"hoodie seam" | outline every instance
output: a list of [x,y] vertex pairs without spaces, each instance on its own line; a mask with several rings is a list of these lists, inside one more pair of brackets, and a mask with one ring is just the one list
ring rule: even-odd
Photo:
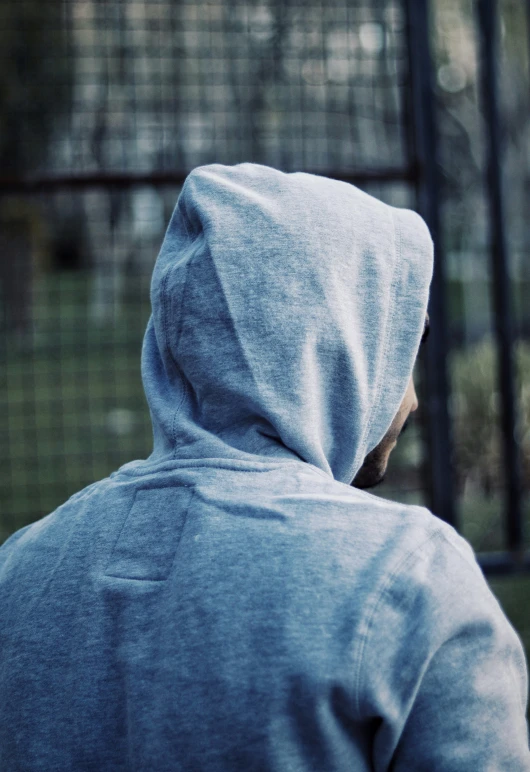
[[[191,396],[188,380],[180,368],[179,369],[183,390],[180,402],[174,413],[173,417],[171,434],[172,434],[173,444],[172,459],[178,458],[177,437],[177,419],[186,396],[189,400]],[[179,348],[183,321],[183,308],[186,296],[186,292],[188,284],[190,267],[196,258],[196,254],[193,254],[191,258],[186,264],[185,271],[185,275],[182,292],[182,303],[179,316],[177,328],[176,342],[177,348]],[[182,220],[188,241],[191,247],[192,239],[189,217],[184,201],[182,201],[182,206],[180,209]]]
[[[168,356],[174,363],[174,359],[169,344],[168,327],[168,323],[167,319],[168,315],[167,308],[168,299],[167,294],[167,286],[169,277],[174,267],[172,263],[168,268],[162,280],[161,293],[164,340],[164,345]],[[173,445],[173,453],[176,453],[176,418],[182,406],[186,392],[186,385],[184,380],[181,376],[180,380],[183,386],[182,394],[173,412],[173,416],[171,426],[171,437]]]
[[386,328],[384,335],[384,341],[378,361],[377,366],[377,371],[378,375],[377,379],[376,392],[370,411],[369,418],[359,444],[360,449],[364,447],[368,439],[374,420],[377,406],[378,406],[384,381],[384,373],[386,370],[384,363],[387,359],[387,353],[395,315],[396,307],[396,298],[398,283],[398,266],[401,261],[401,232],[398,219],[394,217],[393,211],[389,207],[389,212],[394,231],[394,237],[395,241],[394,248],[394,263],[390,288],[390,308]]
[[[172,353],[169,341],[168,326],[168,307],[169,301],[167,289],[169,278],[175,269],[175,265],[172,261],[168,266],[161,283],[161,291],[162,313],[164,340],[164,344],[167,354],[174,364],[179,374],[179,378],[182,386],[182,392],[179,400],[174,410],[171,425],[171,438],[173,446],[172,457],[176,457],[177,449],[176,424],[178,415],[181,409],[188,392],[186,380],[183,376]],[[183,223],[186,235],[189,241],[191,240],[190,233],[186,217],[182,209],[179,208],[182,223]],[[187,283],[189,263],[186,266],[186,275],[184,285],[184,292]],[[179,328],[181,323],[182,309],[179,318]]]
[[359,646],[359,650],[357,672],[355,680],[355,700],[357,715],[361,718],[360,700],[361,682],[363,675],[363,670],[362,665],[367,643],[372,632],[374,620],[383,600],[387,593],[404,569],[425,546],[435,539],[443,539],[444,535],[442,529],[436,529],[425,539],[410,552],[406,554],[403,558],[385,579],[382,585],[371,609],[368,614],[365,625],[365,631],[361,639]]
[[169,278],[169,274],[171,273],[173,266],[169,265],[163,277],[161,291],[162,300],[163,320],[164,342],[165,350],[171,355],[169,344],[167,313],[167,285]]
[[[194,470],[199,468],[212,469],[219,469],[237,472],[243,472],[251,474],[256,473],[264,473],[278,470],[288,465],[291,466],[308,462],[296,461],[285,461],[272,465],[264,464],[264,468],[240,466],[234,463],[229,462],[225,463],[223,459],[212,459],[216,464],[200,463],[195,463],[178,467],[172,471],[184,472],[190,469]],[[120,476],[124,476],[130,478],[136,478],[163,473],[168,470],[158,470],[159,465],[164,466],[164,461],[159,464],[143,469],[118,470],[114,473],[113,480]],[[320,471],[308,463],[308,466],[312,466],[312,471]],[[329,475],[325,475],[325,476],[329,483]],[[250,462],[240,462],[246,464]]]

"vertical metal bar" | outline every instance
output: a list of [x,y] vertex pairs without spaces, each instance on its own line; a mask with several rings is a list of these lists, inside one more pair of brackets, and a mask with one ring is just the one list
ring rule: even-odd
[[434,272],[429,301],[430,331],[429,343],[426,348],[425,367],[427,413],[427,436],[430,507],[435,514],[456,527],[457,514],[454,500],[452,434],[448,411],[447,344],[447,331],[445,289],[445,264],[440,223],[440,206],[437,155],[437,146],[432,65],[429,38],[429,0],[404,0],[407,22],[407,38],[410,82],[410,156],[418,166],[417,192],[419,209],[430,229],[435,246]]
[[530,72],[530,0],[526,0],[526,39],[528,51],[528,68]]
[[476,5],[480,32],[480,74],[484,128],[486,135],[487,198],[488,202],[492,275],[492,292],[495,316],[495,331],[498,354],[498,380],[502,402],[501,417],[505,479],[505,507],[507,547],[514,551],[522,547],[521,476],[519,448],[515,434],[516,422],[516,412],[514,378],[514,331],[510,279],[508,271],[508,252],[505,231],[504,205],[501,167],[502,147],[499,111],[496,61],[499,54],[498,39],[497,6],[496,0],[478,0]]

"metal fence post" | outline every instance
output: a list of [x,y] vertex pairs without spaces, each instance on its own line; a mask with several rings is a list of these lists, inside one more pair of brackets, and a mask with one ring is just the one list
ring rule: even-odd
[[501,421],[505,479],[505,507],[507,547],[514,551],[522,548],[521,477],[519,447],[515,434],[517,423],[514,376],[514,328],[506,236],[502,176],[502,146],[498,99],[496,59],[498,55],[497,3],[493,0],[478,0],[476,7],[480,33],[480,79],[484,125],[486,136],[486,165],[487,199],[489,211],[490,242],[492,275],[492,293],[494,309],[498,365],[498,380],[501,397]]
[[448,399],[449,395],[446,360],[447,354],[447,330],[445,292],[445,265],[440,222],[440,211],[435,112],[432,78],[432,65],[429,38],[429,4],[427,0],[405,0],[410,80],[410,119],[409,153],[418,166],[417,191],[419,209],[430,229],[435,246],[434,272],[429,303],[430,335],[425,357],[425,371],[427,407],[427,439],[430,506],[434,514],[457,527],[457,516],[453,491],[453,465],[451,427],[448,410]]

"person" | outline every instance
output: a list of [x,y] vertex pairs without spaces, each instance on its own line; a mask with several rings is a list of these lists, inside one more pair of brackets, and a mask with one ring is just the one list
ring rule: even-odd
[[488,587],[469,544],[426,508],[384,500],[368,490],[383,478],[390,452],[417,402],[412,375],[425,325],[433,261],[431,237],[422,219],[412,211],[390,207],[345,182],[246,163],[233,166],[211,165],[196,169],[186,178],[154,269],[151,292],[152,310],[142,348],[142,378],[153,424],[154,450],[146,460],[133,461],[77,494],[49,516],[14,533],[0,550],[0,768],[5,772],[96,770],[331,772],[335,770],[411,772],[521,772],[530,768],[526,720],[527,676],[522,645]]

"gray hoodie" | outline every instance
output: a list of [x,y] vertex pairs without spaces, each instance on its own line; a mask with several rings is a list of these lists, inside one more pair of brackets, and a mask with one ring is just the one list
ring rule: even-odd
[[422,334],[432,270],[432,244],[425,223],[415,213],[387,206],[350,185],[302,173],[286,174],[258,165],[199,167],[186,178],[152,276],[152,313],[143,344],[142,375],[153,424],[155,448],[147,460],[133,462],[76,495],[49,516],[15,533],[0,549],[0,769],[4,772],[65,772],[135,770],[143,772],[346,772],[521,772],[530,770],[526,722],[527,676],[522,646],[485,582],[469,543],[425,508],[389,502],[350,486],[366,455],[386,434],[406,392]]

